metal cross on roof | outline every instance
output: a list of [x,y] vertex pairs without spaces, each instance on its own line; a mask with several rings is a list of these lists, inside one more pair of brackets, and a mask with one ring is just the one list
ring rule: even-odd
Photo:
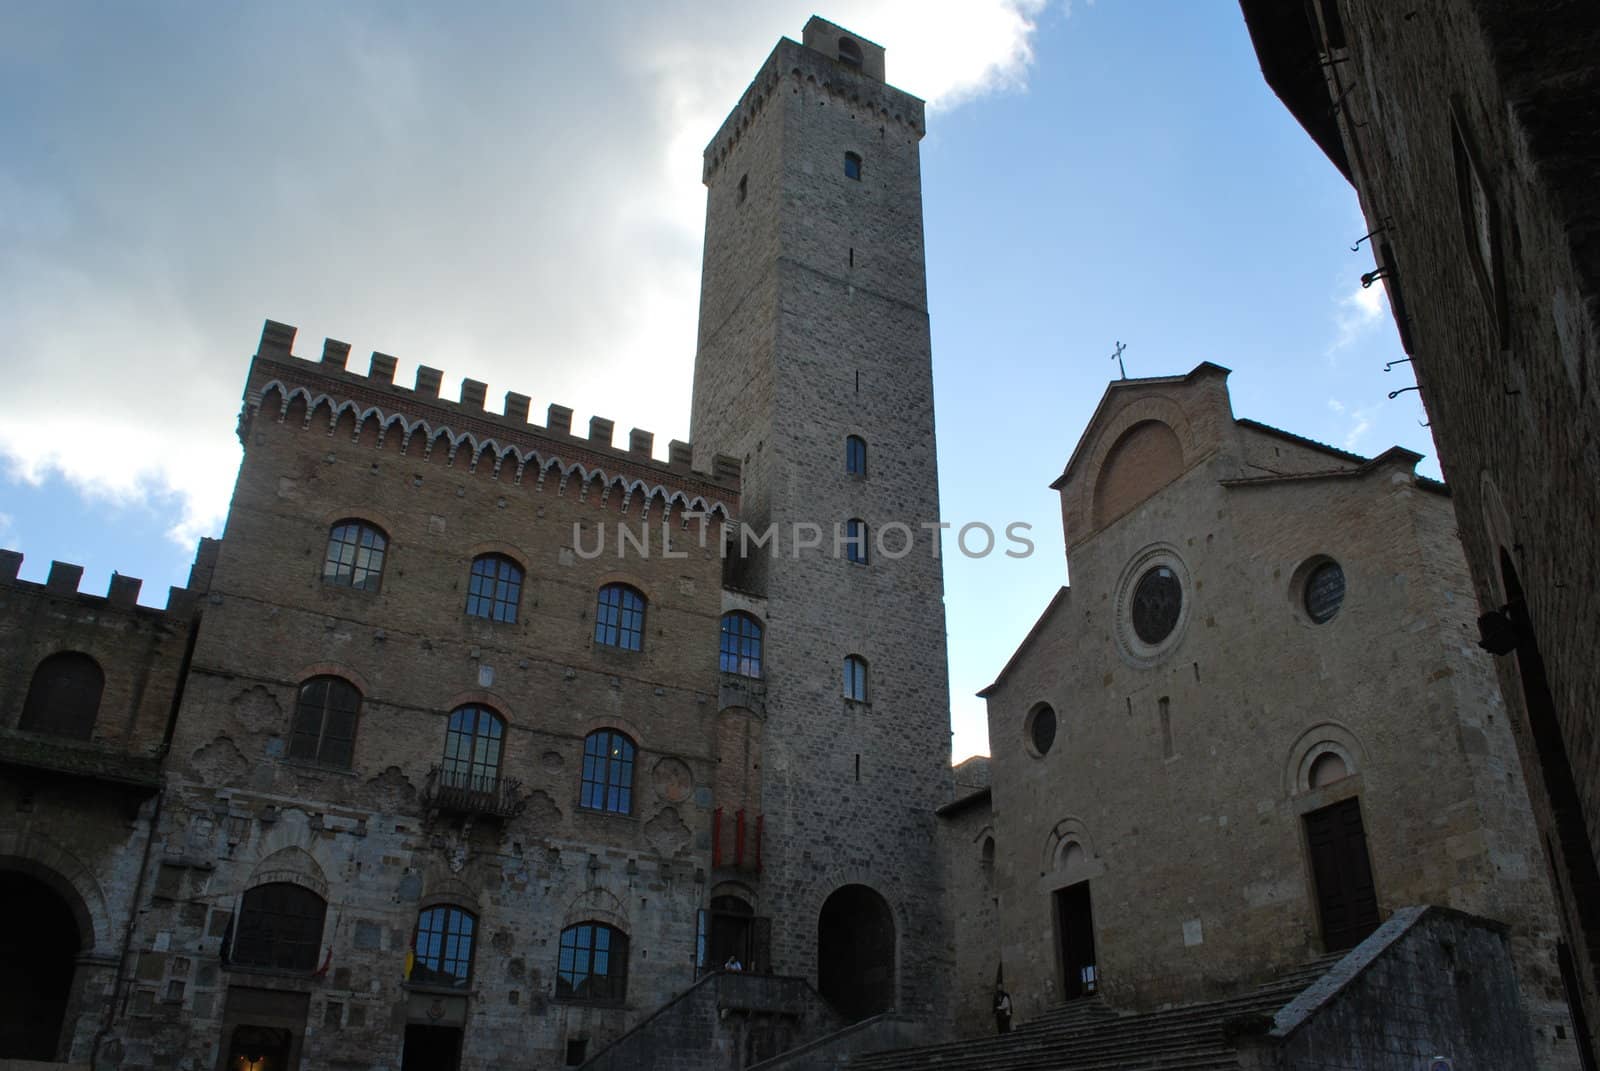
[[1121,378],[1128,379],[1123,360],[1122,355],[1126,348],[1120,341],[1117,341],[1115,350],[1112,357],[1118,361]]

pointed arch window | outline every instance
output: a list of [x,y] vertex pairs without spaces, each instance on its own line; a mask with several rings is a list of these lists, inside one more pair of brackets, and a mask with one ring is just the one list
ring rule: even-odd
[[453,905],[440,905],[425,910],[419,915],[414,943],[414,960],[408,981],[417,984],[462,988],[467,987],[471,974],[476,918],[472,913]]
[[846,699],[858,702],[867,702],[869,697],[868,676],[868,663],[862,656],[851,654],[844,661],[843,684],[843,694]]
[[23,730],[85,740],[91,738],[104,687],[104,674],[96,660],[87,654],[79,652],[57,652],[39,662],[31,680],[18,727]]
[[506,555],[490,554],[477,557],[472,564],[466,610],[468,615],[506,623],[516,623],[524,573],[520,566]]
[[444,786],[476,792],[493,792],[497,786],[505,724],[498,715],[483,706],[469,705],[457,709],[450,717],[441,772],[441,782]]
[[598,921],[586,921],[564,929],[560,935],[556,997],[560,999],[601,1003],[616,1003],[625,999],[628,953],[628,937],[622,930]]
[[753,616],[745,612],[735,611],[723,615],[721,622],[720,671],[759,679],[762,675],[763,630],[759,621]]
[[289,757],[348,770],[353,763],[353,750],[361,698],[359,691],[349,681],[333,676],[317,676],[300,685],[291,736]]
[[288,882],[273,882],[255,886],[245,893],[241,902],[230,960],[237,965],[306,972],[318,968],[327,902],[313,890]]
[[859,436],[853,435],[847,437],[846,444],[846,469],[848,475],[866,476],[867,472],[867,446],[865,440]]
[[633,651],[641,651],[646,604],[645,597],[636,589],[625,584],[616,583],[603,586],[598,593],[594,639],[596,643]]
[[388,538],[379,528],[358,519],[346,519],[335,524],[330,531],[323,571],[323,582],[338,586],[346,586],[365,591],[377,591],[380,585]]
[[585,741],[580,803],[583,808],[619,814],[631,814],[631,797],[636,749],[633,741],[623,733],[612,729],[603,729],[590,734]]

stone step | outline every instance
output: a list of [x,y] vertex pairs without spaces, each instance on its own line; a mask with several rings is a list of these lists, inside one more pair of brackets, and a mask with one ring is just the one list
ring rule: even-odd
[[912,1056],[895,1063],[869,1063],[860,1059],[850,1062],[851,1070],[870,1067],[879,1071],[917,1071],[936,1068],[940,1071],[1238,1071],[1237,1056],[1232,1048],[1209,1046],[1180,1051],[1109,1054],[1085,1054],[1060,1052],[975,1054],[961,1061],[928,1061]]
[[860,1057],[851,1062],[852,1071],[858,1068],[880,1071],[915,1068],[938,1068],[942,1071],[961,1071],[990,1067],[1029,1068],[1095,1066],[1107,1063],[1170,1065],[1187,1060],[1231,1056],[1234,1050],[1219,1038],[1157,1040],[1132,1036],[1113,1042],[1073,1044],[992,1044],[939,1053],[911,1050]]
[[1118,1013],[1096,996],[1054,1007],[1006,1035],[864,1055],[851,1062],[852,1071],[1157,1071],[1235,1071],[1238,1058],[1225,1030],[1233,1020],[1271,1016],[1335,964],[1340,956],[1327,956],[1289,971],[1244,993],[1222,999],[1137,1013]]

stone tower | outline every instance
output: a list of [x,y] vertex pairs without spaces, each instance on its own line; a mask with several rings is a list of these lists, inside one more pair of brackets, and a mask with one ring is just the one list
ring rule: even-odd
[[[776,533],[777,546],[748,544],[729,572],[731,586],[765,599],[767,649],[759,777],[764,823],[758,913],[771,919],[771,969],[810,977],[845,1012],[861,1016],[892,1005],[920,1015],[934,1008],[947,956],[934,835],[934,809],[950,798],[949,712],[930,347],[921,210],[919,143],[924,133],[923,102],[885,83],[883,48],[813,16],[800,43],[782,39],[704,153],[708,198],[692,428],[702,464],[720,452],[741,461],[745,534]],[[849,539],[864,524],[865,561],[852,560]]]

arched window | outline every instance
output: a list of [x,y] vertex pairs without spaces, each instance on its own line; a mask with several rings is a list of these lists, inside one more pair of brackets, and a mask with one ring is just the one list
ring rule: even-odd
[[604,1003],[615,1003],[624,1000],[629,940],[623,931],[599,921],[587,921],[562,930],[560,939],[556,995],[558,999]]
[[408,981],[413,983],[461,988],[466,987],[470,979],[476,919],[472,913],[452,905],[441,905],[425,910],[419,915],[414,944],[414,959]]
[[23,730],[87,740],[91,737],[104,686],[104,674],[95,659],[81,652],[60,652],[49,656],[41,661],[33,674],[18,727]]
[[376,592],[379,588],[388,538],[379,528],[357,519],[346,519],[335,524],[330,532],[325,558],[323,578],[326,583]]
[[848,655],[844,661],[843,692],[844,698],[865,703],[868,699],[868,665],[865,659],[857,655]]
[[635,745],[627,736],[615,730],[603,729],[590,734],[585,741],[580,804],[583,808],[621,814],[631,813],[631,797],[635,751]]
[[840,62],[859,69],[863,63],[863,56],[859,45],[849,37],[841,37],[838,42],[838,57]]
[[318,967],[326,903],[315,891],[289,882],[274,882],[256,886],[245,893],[241,902],[230,961],[238,965],[310,972]]
[[516,623],[524,571],[513,561],[504,555],[492,554],[478,557],[472,563],[466,609],[467,614],[500,622]]
[[602,587],[598,594],[595,631],[594,638],[596,643],[638,652],[642,646],[646,600],[640,592],[626,584],[614,583]]
[[853,152],[846,152],[844,160],[844,175],[850,179],[860,181],[862,177],[862,156]]
[[846,469],[848,474],[863,476],[867,475],[867,447],[864,439],[855,435],[847,436],[846,445]]
[[1340,755],[1332,751],[1324,751],[1311,764],[1308,780],[1311,788],[1320,788],[1347,777],[1349,772],[1346,762]]
[[444,786],[478,792],[490,792],[496,790],[504,729],[504,723],[496,714],[484,707],[469,705],[457,709],[450,717],[441,772],[441,782]]
[[863,565],[868,563],[868,526],[864,520],[857,518],[847,520],[845,527],[845,549],[846,559],[850,562]]
[[758,679],[762,676],[762,656],[763,630],[761,624],[752,615],[742,612],[731,612],[723,615],[721,625],[720,668],[722,672],[737,674]]
[[343,678],[318,675],[300,685],[291,737],[289,757],[346,769],[352,766],[354,741],[361,697],[356,688]]

